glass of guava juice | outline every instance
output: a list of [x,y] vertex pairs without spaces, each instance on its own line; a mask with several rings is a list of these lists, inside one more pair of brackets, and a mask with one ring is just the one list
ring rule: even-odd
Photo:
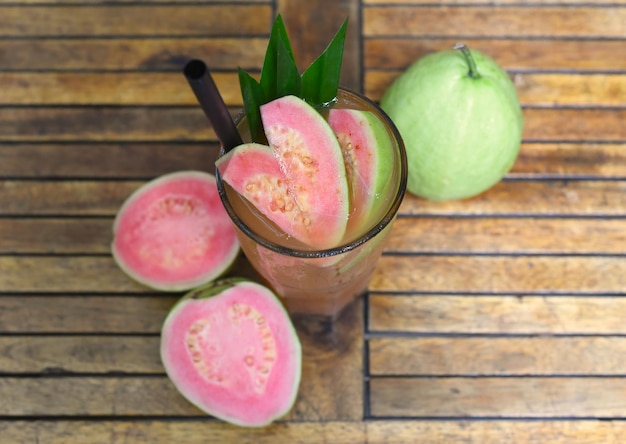
[[[407,164],[405,148],[398,130],[386,114],[371,100],[357,93],[340,88],[333,108],[362,110],[371,113],[382,125],[383,131],[378,133],[380,162],[384,164],[377,173],[384,175],[377,180],[380,185],[366,198],[352,194],[346,230],[342,240],[336,246],[322,250],[316,250],[287,235],[263,215],[249,202],[230,187],[217,172],[217,184],[223,204],[235,224],[242,249],[246,257],[268,286],[276,292],[292,315],[311,315],[333,320],[338,317],[342,310],[366,291],[405,192],[407,180]],[[250,140],[248,125],[243,114],[237,117],[236,122],[244,141]]]

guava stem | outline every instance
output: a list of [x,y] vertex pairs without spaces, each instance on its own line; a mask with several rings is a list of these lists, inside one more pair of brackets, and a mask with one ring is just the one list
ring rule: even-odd
[[468,73],[469,77],[474,78],[479,78],[480,76],[476,64],[469,48],[463,43],[456,43],[453,48],[461,51],[464,57],[469,69]]

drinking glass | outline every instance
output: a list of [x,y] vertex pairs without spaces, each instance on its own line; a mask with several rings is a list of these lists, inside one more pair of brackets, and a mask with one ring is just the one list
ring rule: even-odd
[[[312,250],[296,244],[285,236],[276,236],[276,229],[243,198],[224,182],[216,170],[218,190],[225,208],[235,225],[243,252],[262,279],[280,297],[290,314],[297,315],[317,316],[328,319],[336,319],[342,310],[366,291],[405,193],[407,180],[407,165],[405,147],[397,129],[391,120],[374,102],[362,95],[340,87],[335,107],[358,109],[372,112],[383,124],[389,141],[389,152],[382,154],[392,165],[384,195],[377,196],[378,202],[376,206],[378,212],[369,225],[357,232],[348,232],[345,240],[335,247],[323,250]],[[248,126],[244,114],[236,118],[236,123],[244,140],[249,140]]]

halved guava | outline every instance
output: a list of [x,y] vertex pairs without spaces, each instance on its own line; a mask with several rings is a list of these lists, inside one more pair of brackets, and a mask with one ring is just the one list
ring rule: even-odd
[[186,399],[208,414],[237,425],[253,427],[265,426],[289,412],[295,402],[300,382],[302,353],[300,341],[287,313],[275,295],[263,285],[241,279],[219,280],[210,285],[190,292],[173,307],[163,325],[161,337],[161,358],[167,374],[178,390]]
[[137,281],[154,289],[165,291],[184,291],[207,283],[217,278],[227,270],[238,255],[239,245],[234,226],[220,200],[214,176],[200,171],[182,171],[161,176],[143,185],[130,195],[120,208],[113,224],[113,239],[111,248],[114,259],[124,272]]
[[340,146],[331,128],[319,112],[302,100],[294,96],[285,96],[260,107],[263,125],[270,147],[257,144],[245,144],[235,148],[218,160],[217,166],[223,179],[236,191],[253,203],[259,211],[267,217],[288,235],[313,248],[324,249],[338,246],[345,233],[348,219],[349,199],[345,168]]
[[389,202],[385,201],[386,189],[391,183],[391,174],[393,167],[393,153],[390,136],[386,128],[376,115],[371,112],[351,109],[330,109],[328,123],[336,135],[342,150],[351,197],[351,205],[350,224],[359,231],[367,228],[373,222],[372,218],[380,217],[379,211],[381,206]]

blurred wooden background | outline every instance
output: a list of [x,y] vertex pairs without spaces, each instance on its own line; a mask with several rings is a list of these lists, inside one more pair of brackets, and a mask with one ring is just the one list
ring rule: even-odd
[[[0,1],[0,439],[1,443],[345,442],[468,443],[621,443],[626,432],[626,8],[625,0],[485,1],[365,0],[321,1],[82,0]],[[350,309],[335,327],[298,323],[304,348],[303,381],[296,407],[285,420],[264,430],[241,429],[208,418],[180,397],[164,374],[158,354],[159,330],[166,313],[179,296],[154,293],[126,278],[109,256],[112,220],[119,205],[136,187],[159,174],[182,169],[212,170],[218,142],[180,73],[185,62],[194,56],[206,60],[233,114],[241,107],[236,67],[259,72],[274,14],[282,13],[302,69],[324,48],[345,17],[351,17],[342,83],[377,100],[394,78],[419,57],[462,41],[493,56],[513,77],[524,109],[525,127],[521,157],[505,180],[484,194],[468,201],[435,203],[407,196],[368,296]],[[252,274],[243,258],[234,273]]]

